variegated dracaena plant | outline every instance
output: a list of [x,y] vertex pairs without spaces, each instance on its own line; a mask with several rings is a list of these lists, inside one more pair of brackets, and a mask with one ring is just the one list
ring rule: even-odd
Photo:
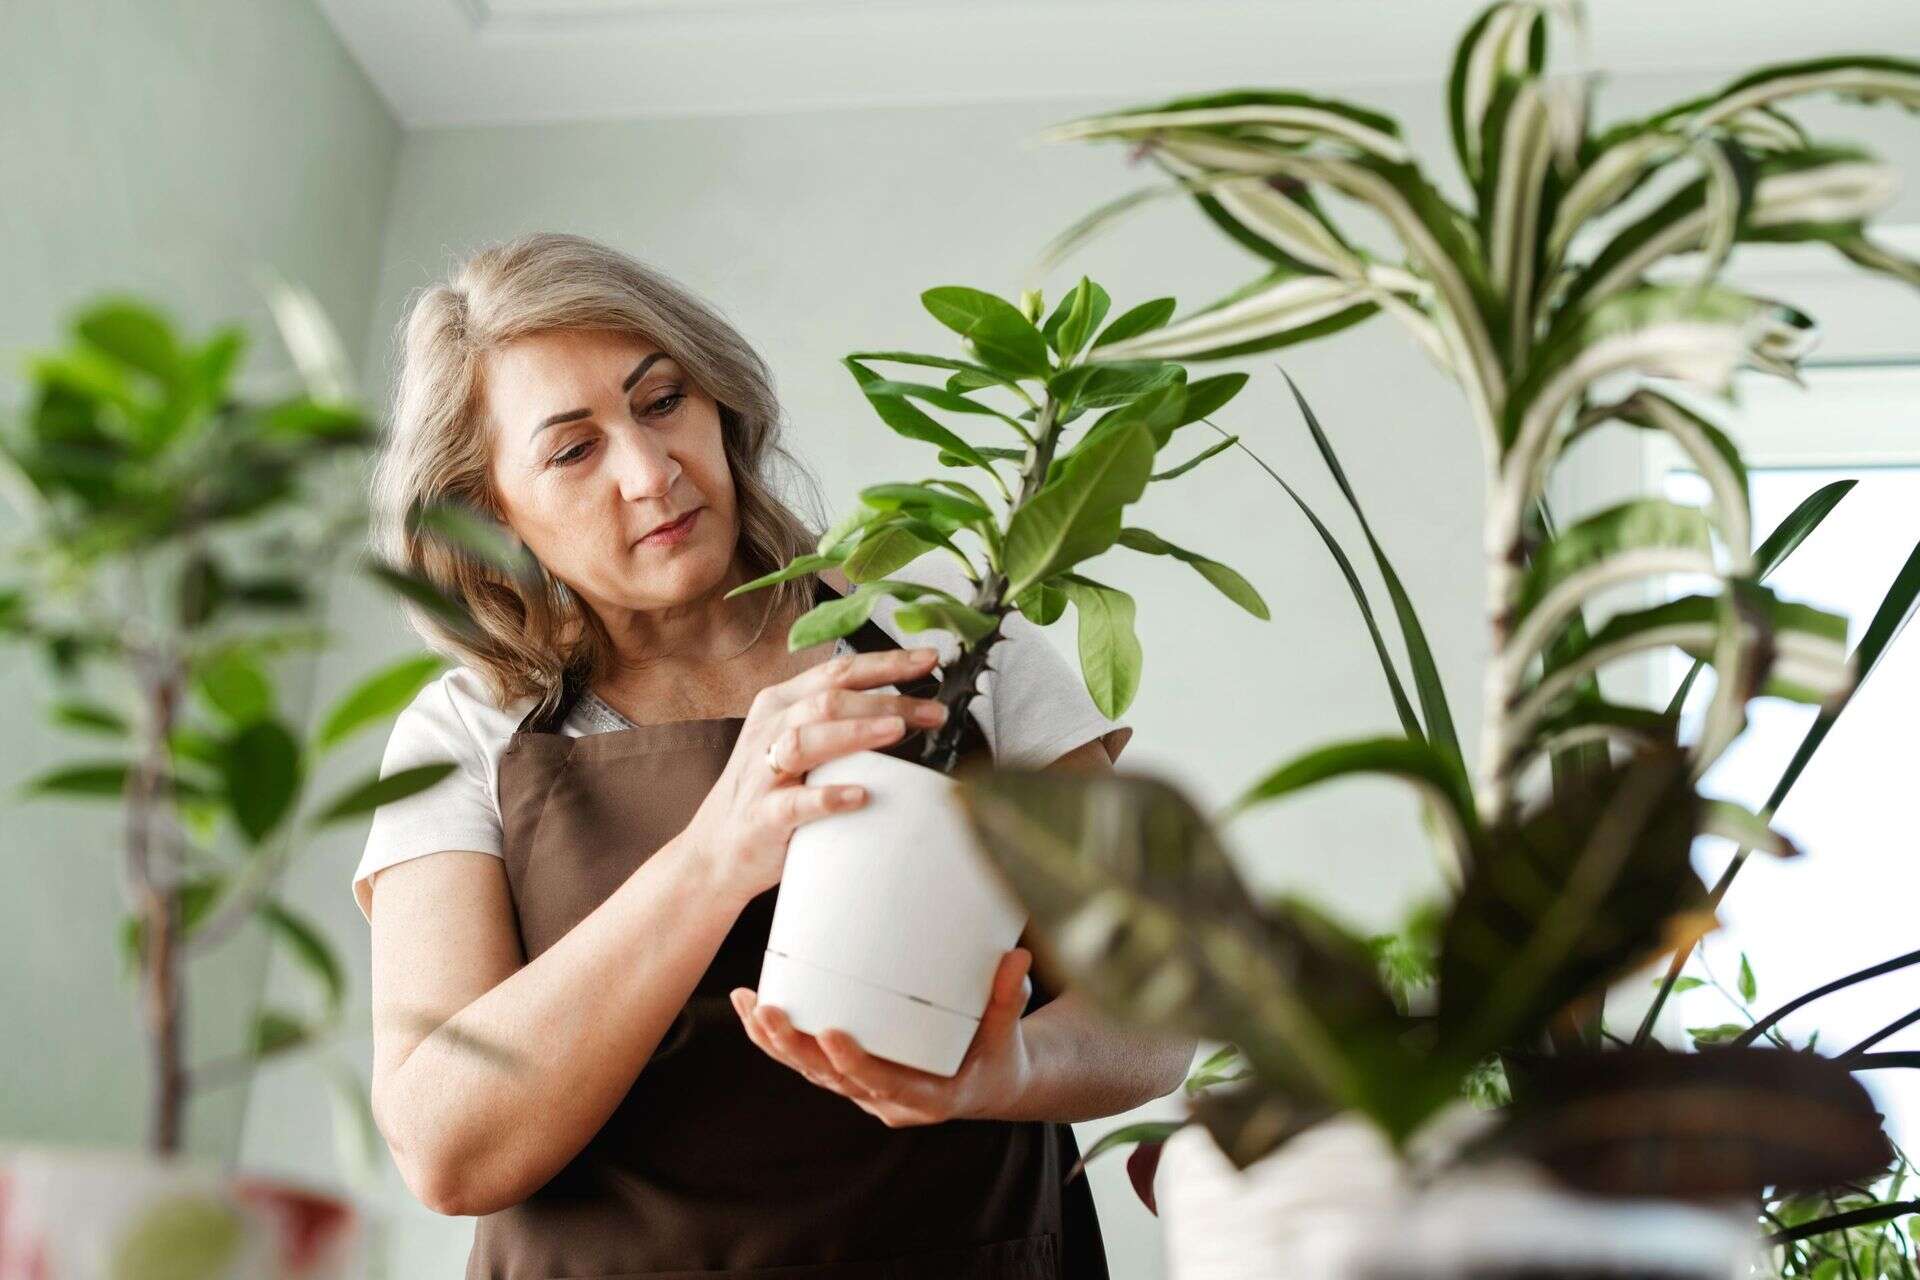
[[[858,351],[843,361],[882,420],[898,434],[934,446],[940,463],[979,472],[995,497],[958,480],[938,477],[866,486],[854,508],[820,536],[816,551],[731,591],[729,597],[837,565],[857,587],[848,596],[821,604],[794,622],[788,644],[795,650],[850,634],[866,621],[883,595],[901,600],[893,619],[906,632],[940,627],[958,636],[961,653],[941,674],[939,700],[956,714],[922,741],[921,762],[947,772],[957,763],[963,708],[975,694],[1006,615],[1015,610],[1043,627],[1058,620],[1071,600],[1078,618],[1078,649],[1086,687],[1102,713],[1118,717],[1132,701],[1143,668],[1131,594],[1079,572],[1081,563],[1116,546],[1185,561],[1232,601],[1263,620],[1269,611],[1256,590],[1232,568],[1122,521],[1152,482],[1174,479],[1221,450],[1214,447],[1160,471],[1154,461],[1179,429],[1218,410],[1242,389],[1247,375],[1233,372],[1190,382],[1182,365],[1162,358],[1093,360],[1089,346],[1114,347],[1166,323],[1177,307],[1173,298],[1150,299],[1108,322],[1109,295],[1084,277],[1043,322],[1038,294],[1027,294],[1019,304],[960,285],[929,289],[921,298],[931,316],[963,337],[972,360],[904,351]],[[927,554],[951,554],[972,586],[970,599],[892,574]],[[1018,444],[976,445],[917,405],[999,424]],[[946,370],[944,386],[882,377],[876,363]]]
[[[1579,15],[1527,0],[1492,6],[1465,33],[1447,87],[1453,141],[1473,198],[1462,208],[1425,175],[1392,120],[1368,109],[1304,94],[1248,91],[1193,98],[1067,123],[1054,138],[1123,141],[1158,165],[1228,235],[1270,263],[1268,274],[1205,311],[1093,349],[1092,359],[1208,359],[1262,352],[1337,331],[1384,311],[1400,321],[1463,390],[1486,462],[1486,606],[1491,635],[1476,768],[1465,762],[1431,658],[1409,641],[1421,714],[1394,687],[1406,735],[1326,746],[1272,771],[1240,803],[1269,800],[1339,777],[1382,774],[1414,785],[1443,830],[1457,889],[1439,924],[1433,1007],[1409,1010],[1383,987],[1365,948],[1305,905],[1254,901],[1207,823],[1177,791],[1151,779],[994,774],[967,789],[982,840],[1035,913],[1052,959],[1118,1015],[1230,1042],[1197,1108],[1223,1149],[1244,1164],[1330,1110],[1359,1110],[1402,1141],[1494,1059],[1505,1063],[1520,1095],[1556,1105],[1515,1111],[1502,1137],[1592,1188],[1695,1195],[1828,1183],[1879,1167],[1889,1155],[1870,1105],[1844,1064],[1802,1053],[1610,1054],[1602,1072],[1582,1068],[1604,1044],[1593,1001],[1613,978],[1710,926],[1712,901],[1689,861],[1694,836],[1712,830],[1751,848],[1789,852],[1767,817],[1700,797],[1695,780],[1744,728],[1748,701],[1763,694],[1821,704],[1828,725],[1862,674],[1841,617],[1779,598],[1760,582],[1782,546],[1754,550],[1744,466],[1710,408],[1743,366],[1790,376],[1812,340],[1808,316],[1723,282],[1728,254],[1741,241],[1823,242],[1865,268],[1920,284],[1920,267],[1873,242],[1865,227],[1895,190],[1891,172],[1859,148],[1812,141],[1786,107],[1819,93],[1920,107],[1920,64],[1869,56],[1774,67],[1647,118],[1593,131],[1589,77],[1547,75],[1548,38]],[[1555,527],[1543,498],[1550,470],[1573,438],[1613,425],[1666,433],[1691,458],[1712,491],[1704,510],[1646,497]],[[1597,677],[1618,659],[1674,646],[1713,666],[1717,677],[1702,731],[1682,745],[1675,706],[1656,711],[1607,700]],[[1628,1141],[1669,1144],[1658,1159],[1604,1159],[1555,1122],[1615,1088],[1692,1101],[1685,1125],[1655,1106]],[[1604,592],[1676,572],[1704,577],[1714,589],[1653,607],[1618,609],[1589,629]],[[1328,213],[1328,193],[1379,214],[1405,254],[1392,261],[1361,248]],[[1700,1097],[1734,1088],[1769,1095],[1763,1107],[1703,1108]],[[1919,570],[1911,563],[1888,606],[1896,619],[1910,611]],[[1081,221],[1069,241],[1141,202],[1137,192]],[[1552,785],[1531,798],[1522,784],[1549,761]],[[1404,630],[1412,611],[1388,574]]]

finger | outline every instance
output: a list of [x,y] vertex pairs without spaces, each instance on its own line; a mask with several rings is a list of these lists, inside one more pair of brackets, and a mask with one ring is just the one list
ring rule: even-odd
[[857,751],[876,749],[900,740],[905,735],[906,725],[899,715],[800,724],[786,730],[775,740],[773,756],[782,770],[790,774],[802,775],[828,761]]
[[1032,953],[1024,947],[1015,947],[1004,954],[996,971],[989,1002],[976,1035],[976,1042],[994,1043],[995,1038],[1008,1034],[1023,1014],[1028,990],[1027,977],[1031,967]]
[[929,1089],[941,1087],[943,1078],[876,1057],[863,1049],[852,1035],[840,1029],[827,1029],[817,1040],[830,1065],[844,1079],[874,1101],[911,1108]]
[[898,715],[914,724],[930,727],[945,722],[948,709],[936,699],[916,697],[902,693],[852,689],[834,686],[819,690],[795,701],[782,712],[781,720],[786,727],[824,721]]
[[938,659],[938,651],[929,645],[840,656],[818,664],[785,683],[796,699],[821,689],[833,686],[856,689],[872,688],[919,676],[932,670]]
[[775,834],[790,832],[804,823],[861,808],[869,798],[866,787],[856,784],[837,784],[829,786],[793,786],[776,789],[762,798],[757,818],[762,829]]
[[783,1056],[812,1081],[839,1092],[848,1092],[841,1074],[821,1049],[815,1038],[794,1028],[784,1011],[775,1006],[758,1005],[751,1016],[780,1050]]

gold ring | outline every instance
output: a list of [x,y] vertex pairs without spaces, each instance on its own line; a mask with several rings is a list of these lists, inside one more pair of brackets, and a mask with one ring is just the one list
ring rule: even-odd
[[781,738],[777,737],[768,743],[765,757],[768,767],[778,779],[785,781],[794,776],[781,768],[775,759],[775,751]]

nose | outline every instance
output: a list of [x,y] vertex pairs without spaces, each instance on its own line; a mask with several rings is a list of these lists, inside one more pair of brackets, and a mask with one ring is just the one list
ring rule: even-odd
[[682,470],[681,465],[651,433],[644,431],[614,432],[612,445],[616,477],[621,497],[628,502],[667,497]]

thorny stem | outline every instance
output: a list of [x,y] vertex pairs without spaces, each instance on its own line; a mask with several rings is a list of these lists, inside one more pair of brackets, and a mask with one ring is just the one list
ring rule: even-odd
[[[970,606],[996,619],[994,628],[974,644],[964,647],[957,661],[942,673],[938,701],[948,709],[948,719],[925,740],[920,763],[949,775],[957,764],[966,709],[978,691],[980,677],[990,668],[989,653],[1001,637],[1000,623],[1012,606],[1003,598],[1010,583],[1003,567],[993,567],[978,581]],[[1009,509],[1009,515],[1025,506],[1045,483],[1061,433],[1055,424],[1058,402],[1049,395],[1036,417],[1032,456],[1024,471],[1019,496]]]

